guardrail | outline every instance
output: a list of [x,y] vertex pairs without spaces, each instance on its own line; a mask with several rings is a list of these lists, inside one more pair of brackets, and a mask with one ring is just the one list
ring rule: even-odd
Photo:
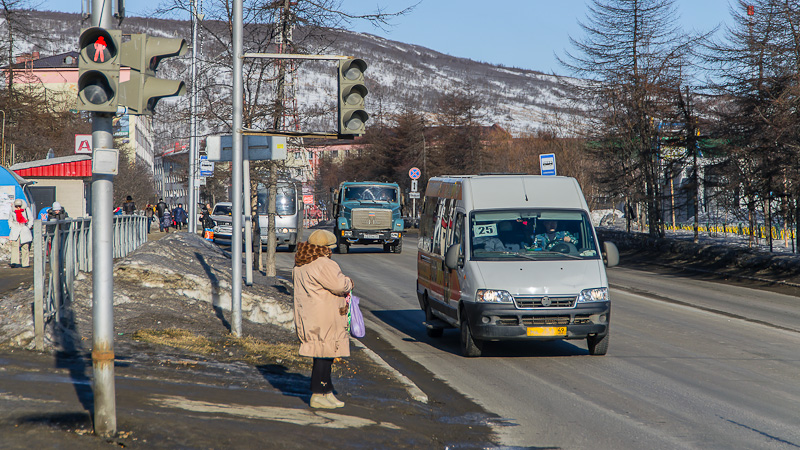
[[[92,218],[79,218],[54,221],[35,220],[33,225],[34,283],[34,325],[36,350],[44,350],[44,328],[46,323],[52,319],[57,323],[61,322],[63,307],[74,300],[74,281],[79,272],[92,272]],[[124,257],[147,241],[148,220],[145,216],[126,215],[113,217],[113,258]]]
[[[743,236],[748,236],[753,235],[760,239],[766,239],[771,227],[771,234],[773,239],[794,239],[796,236],[796,230],[790,227],[776,226],[768,227],[763,224],[758,224],[751,230],[749,224],[743,222],[733,223],[720,223],[704,222],[698,224],[698,232],[714,236],[727,234]],[[673,226],[672,224],[665,224],[665,229],[671,231],[693,231],[694,223],[677,223]]]

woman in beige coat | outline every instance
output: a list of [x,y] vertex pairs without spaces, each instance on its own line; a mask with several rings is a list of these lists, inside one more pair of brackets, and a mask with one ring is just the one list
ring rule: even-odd
[[336,239],[332,232],[324,230],[316,230],[309,236],[308,241],[299,243],[297,247],[293,272],[294,288],[294,310],[296,330],[301,343],[299,351],[300,355],[313,358],[310,406],[314,408],[337,408],[345,405],[334,396],[331,375],[333,359],[337,357],[346,357],[350,355],[349,342],[349,335],[346,329],[347,304],[345,298],[353,286],[352,280],[341,272],[339,265],[330,258],[331,250],[336,244]]

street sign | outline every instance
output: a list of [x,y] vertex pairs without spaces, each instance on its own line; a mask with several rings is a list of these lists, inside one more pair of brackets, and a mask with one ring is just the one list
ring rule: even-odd
[[416,179],[412,179],[411,184],[411,191],[413,192],[417,192],[418,190],[418,180]]
[[[243,138],[243,148],[246,147],[248,151],[249,160],[285,160],[287,156],[286,141],[286,137],[278,136],[267,136],[245,135]],[[232,161],[232,135],[218,135],[214,136],[209,136],[206,141],[206,147],[207,159],[210,161]]]
[[418,192],[410,192],[409,194],[409,198],[414,199],[419,199],[420,197],[420,193]]
[[416,180],[420,178],[421,174],[420,170],[416,167],[412,167],[409,171],[409,176],[412,180]]
[[118,173],[118,165],[119,153],[117,149],[99,148],[94,150],[92,161],[92,174],[117,175]]
[[75,149],[74,153],[79,154],[92,154],[92,134],[75,134]]
[[206,155],[201,155],[199,163],[200,176],[203,177],[213,176],[214,172],[214,162],[208,160]]
[[541,154],[540,157],[540,165],[541,175],[548,176],[556,176],[556,160],[554,154]]

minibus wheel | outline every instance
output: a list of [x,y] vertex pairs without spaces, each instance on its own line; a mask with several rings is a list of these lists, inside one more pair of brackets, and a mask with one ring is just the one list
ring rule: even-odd
[[483,342],[474,338],[471,332],[468,321],[463,313],[460,326],[461,332],[461,347],[462,355],[466,357],[480,357],[483,349]]
[[601,337],[596,336],[591,336],[587,337],[587,343],[590,356],[591,355],[606,355],[608,348],[609,342],[609,338],[610,330],[605,335]]

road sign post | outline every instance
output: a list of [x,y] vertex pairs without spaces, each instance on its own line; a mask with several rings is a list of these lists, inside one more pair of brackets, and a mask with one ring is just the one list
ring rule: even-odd
[[417,190],[417,184],[420,177],[421,173],[420,169],[416,167],[409,168],[409,176],[411,179],[411,192],[409,196],[412,200],[412,217],[415,218],[417,217],[416,203],[416,199],[421,198]]

